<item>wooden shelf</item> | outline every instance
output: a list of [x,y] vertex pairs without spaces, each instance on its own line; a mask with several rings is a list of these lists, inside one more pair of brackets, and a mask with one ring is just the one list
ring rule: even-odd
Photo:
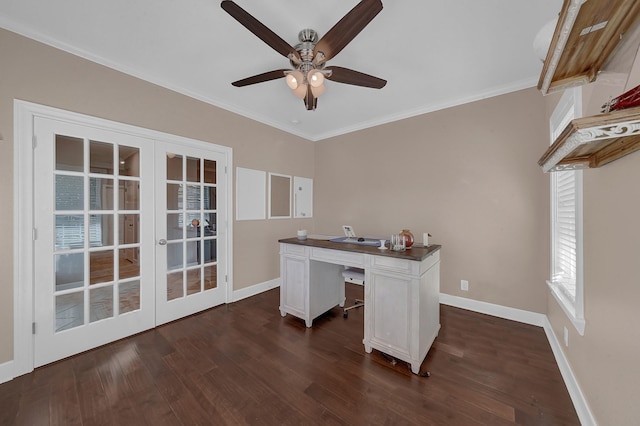
[[538,162],[545,172],[599,167],[640,149],[640,107],[636,107],[589,117],[575,119],[571,121]]
[[538,88],[544,94],[592,82],[596,79],[598,73],[614,51],[623,36],[640,16],[640,1],[631,0],[564,0],[557,24],[538,84]]

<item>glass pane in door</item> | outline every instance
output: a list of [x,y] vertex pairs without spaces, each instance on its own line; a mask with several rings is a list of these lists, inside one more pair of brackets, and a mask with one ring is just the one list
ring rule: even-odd
[[84,139],[61,135],[57,135],[56,138],[55,155],[56,159],[55,170],[60,171],[70,171],[83,172],[84,168]]
[[140,152],[139,148],[135,147],[124,146],[120,145],[119,148],[119,172],[120,176],[140,177]]
[[81,291],[71,293],[61,294],[55,297],[56,321],[55,325],[56,329],[56,332],[67,330],[76,327],[84,325],[84,293]]
[[183,283],[183,273],[184,272],[180,271],[175,273],[167,273],[167,301],[169,301],[181,298],[184,296]]
[[84,178],[81,176],[73,175],[57,174],[55,180],[55,208],[59,211],[78,211],[84,209]]
[[67,251],[64,253],[56,254],[54,258],[55,272],[55,291],[61,291],[75,288],[82,287],[84,283],[84,252],[72,252],[64,248],[60,251]]
[[213,289],[217,287],[217,269],[214,265],[209,266],[204,266],[203,271],[204,286],[205,290]]
[[114,315],[113,296],[113,285],[107,285],[107,286],[96,288],[92,288],[90,291],[90,310],[91,316],[90,321],[93,322],[112,317]]
[[113,162],[114,148],[113,144],[93,141],[90,141],[90,171],[93,173],[112,174],[114,165]]
[[140,309],[140,280],[134,280],[127,282],[122,282],[119,286],[119,312],[122,314],[129,312],[135,311]]
[[90,285],[106,282],[112,282],[114,278],[114,254],[113,250],[102,250],[100,251],[94,251],[90,252]]
[[211,160],[206,160],[205,158],[204,163],[204,183],[212,184],[216,184],[216,162]]

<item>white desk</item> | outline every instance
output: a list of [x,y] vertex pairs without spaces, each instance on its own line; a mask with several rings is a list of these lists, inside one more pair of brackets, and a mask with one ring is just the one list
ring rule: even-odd
[[440,329],[439,314],[439,286],[440,246],[414,247],[404,252],[383,251],[376,247],[309,239],[302,241],[292,238],[280,240],[280,266],[281,270],[280,309],[281,315],[291,314],[304,320],[307,327],[311,327],[314,319],[337,305],[345,306],[345,286],[342,272],[345,266],[364,268],[365,273],[364,344],[367,354],[375,349],[411,364],[412,371],[417,375],[425,357]]

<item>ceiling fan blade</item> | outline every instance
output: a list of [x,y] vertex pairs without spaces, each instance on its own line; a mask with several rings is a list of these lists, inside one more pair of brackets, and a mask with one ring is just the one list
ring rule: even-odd
[[383,8],[381,0],[362,0],[324,35],[318,42],[313,50],[314,57],[321,51],[324,55],[323,61],[327,61],[336,56],[350,41],[354,39]]
[[273,80],[280,78],[285,77],[285,72],[291,70],[284,69],[280,69],[263,73],[249,77],[233,82],[232,85],[236,87],[241,87],[254,84],[268,81]]
[[293,47],[271,30],[231,0],[225,0],[221,2],[221,8],[228,13],[241,24],[255,35],[283,56],[288,57],[289,54],[292,54],[299,59],[299,54]]
[[331,75],[327,77],[330,80],[335,82],[359,86],[380,89],[386,85],[386,80],[357,71],[346,68],[335,66],[324,68],[331,71]]
[[317,99],[313,94],[310,85],[307,85],[307,92],[305,98],[303,99],[307,110],[315,110],[317,107]]

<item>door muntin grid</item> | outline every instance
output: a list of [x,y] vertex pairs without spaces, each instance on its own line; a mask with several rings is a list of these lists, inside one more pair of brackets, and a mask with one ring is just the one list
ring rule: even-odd
[[167,283],[166,300],[170,301],[184,298],[190,295],[199,294],[217,288],[218,253],[217,218],[217,192],[216,161],[202,158],[171,153],[167,153],[166,162],[166,186],[167,204],[166,208],[167,262]]
[[140,309],[140,265],[138,260],[140,252],[140,163],[139,148],[120,144],[55,134],[55,147],[53,224],[55,231],[53,252],[54,260],[54,287],[53,291],[55,319],[54,323],[55,333],[60,332],[105,319],[112,318]]

